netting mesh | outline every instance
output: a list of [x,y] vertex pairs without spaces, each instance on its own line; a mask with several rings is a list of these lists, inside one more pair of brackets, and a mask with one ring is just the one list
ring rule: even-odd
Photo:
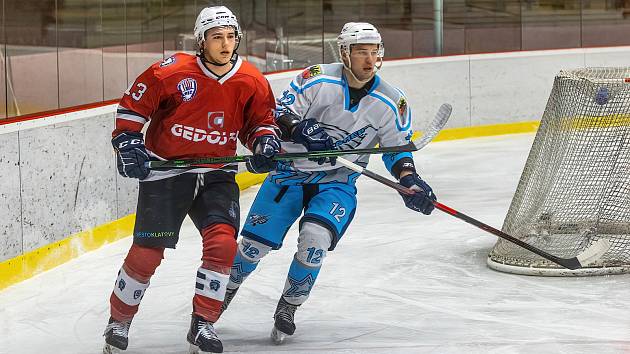
[[553,89],[514,197],[503,225],[503,231],[552,254],[565,258],[574,257],[599,238],[607,238],[613,246],[599,261],[580,271],[569,271],[507,241],[500,239],[489,254],[488,265],[494,269],[523,274],[556,275],[610,274],[630,271],[630,82],[624,82],[624,78],[630,78],[630,68],[589,68],[561,72],[555,79]]

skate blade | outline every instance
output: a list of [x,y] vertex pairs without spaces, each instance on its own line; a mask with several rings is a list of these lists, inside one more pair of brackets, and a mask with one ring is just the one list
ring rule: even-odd
[[271,339],[274,344],[278,345],[282,344],[289,335],[279,330],[274,326],[274,327],[271,333]]
[[124,352],[118,348],[117,348],[106,343],[105,342],[102,353],[105,354],[120,354]]
[[198,346],[191,344],[190,344],[188,353],[191,354],[212,354],[216,352],[204,351],[200,350]]

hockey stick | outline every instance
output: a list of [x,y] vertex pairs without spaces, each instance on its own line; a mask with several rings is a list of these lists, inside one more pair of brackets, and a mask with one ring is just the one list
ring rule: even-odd
[[[433,201],[434,207],[450,215],[458,218],[483,230],[509,241],[534,253],[546,259],[571,270],[578,269],[599,259],[607,252],[610,247],[609,241],[605,239],[600,239],[592,244],[578,255],[572,258],[560,258],[512,236],[508,234],[449,207],[437,201]],[[414,194],[413,191],[385,177],[364,168],[343,158],[337,158],[337,163],[388,186],[404,194]]]
[[[452,107],[446,103],[441,105],[435,117],[431,122],[422,137],[417,141],[402,146],[361,149],[337,150],[305,152],[277,154],[273,158],[273,160],[280,161],[288,161],[309,158],[332,157],[354,154],[376,154],[389,153],[412,152],[422,149],[425,146],[435,137],[444,126],[448,120],[452,111]],[[238,156],[215,157],[194,159],[176,160],[151,161],[146,163],[147,167],[153,169],[168,168],[168,169],[200,167],[211,164],[238,163],[247,162],[253,155],[236,155]]]
[[[309,152],[303,152],[276,154],[272,159],[276,161],[289,161],[308,158],[333,157],[352,154],[373,154],[388,153],[411,152],[418,150],[413,143],[402,146],[375,148],[348,150],[333,150]],[[240,163],[246,162],[254,156],[252,155],[239,155],[235,156],[213,157],[196,159],[174,160],[152,161],[146,163],[148,167],[152,169],[167,168],[183,168],[200,167],[211,164]]]

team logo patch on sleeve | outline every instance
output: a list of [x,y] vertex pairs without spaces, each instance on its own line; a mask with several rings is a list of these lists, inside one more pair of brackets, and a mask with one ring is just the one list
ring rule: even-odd
[[404,96],[401,96],[397,103],[398,111],[400,117],[404,117],[406,115],[407,107],[408,109],[407,101]]
[[302,78],[304,79],[308,79],[319,75],[322,74],[321,66],[319,65],[314,65],[304,70],[302,74]]
[[191,78],[185,78],[178,83],[177,87],[180,92],[181,92],[183,100],[186,101],[190,101],[195,96],[197,89],[197,81]]
[[158,66],[163,67],[167,66],[174,63],[175,63],[175,58],[176,57],[172,56],[167,58]]

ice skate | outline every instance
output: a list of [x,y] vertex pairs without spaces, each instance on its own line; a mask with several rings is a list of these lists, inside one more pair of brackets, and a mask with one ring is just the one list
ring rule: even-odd
[[278,345],[283,343],[286,337],[294,334],[296,327],[294,323],[294,315],[298,305],[292,305],[285,301],[283,297],[281,297],[276,309],[274,316],[274,327],[271,333],[271,338],[274,344]]
[[109,354],[120,353],[128,348],[128,335],[131,321],[123,322],[116,321],[111,316],[104,332],[105,340],[105,344],[103,348],[103,354]]
[[191,324],[187,337],[188,342],[190,343],[189,354],[223,353],[223,346],[217,335],[212,322],[207,321],[201,317],[196,315],[192,315]]

